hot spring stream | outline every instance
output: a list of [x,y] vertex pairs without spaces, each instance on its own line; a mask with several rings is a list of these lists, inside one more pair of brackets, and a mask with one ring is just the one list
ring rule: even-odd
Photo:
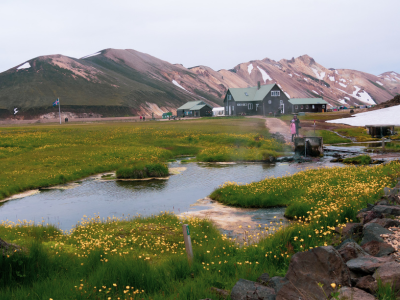
[[298,172],[307,168],[339,165],[328,162],[332,157],[327,156],[315,162],[298,164],[293,163],[259,164],[261,163],[228,164],[181,163],[180,161],[168,164],[170,168],[179,168],[180,173],[165,180],[127,181],[103,180],[100,175],[90,177],[74,183],[33,191],[27,194],[14,196],[12,200],[0,203],[0,220],[6,220],[14,222],[21,220],[50,223],[63,230],[69,230],[79,222],[84,215],[88,217],[100,216],[100,218],[115,217],[147,216],[165,211],[173,212],[179,215],[192,215],[200,217],[207,217],[215,222],[222,232],[231,236],[239,236],[243,230],[238,230],[238,223],[244,228],[250,225],[253,229],[259,224],[270,224],[270,222],[287,222],[284,217],[284,208],[258,209],[245,209],[228,207],[205,199],[214,189],[225,182],[230,181],[241,183],[248,183],[272,176],[278,177]]

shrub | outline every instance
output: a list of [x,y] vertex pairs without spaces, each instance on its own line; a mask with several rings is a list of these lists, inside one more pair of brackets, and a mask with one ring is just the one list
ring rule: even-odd
[[163,177],[169,175],[168,167],[164,164],[160,163],[139,163],[141,164],[136,164],[132,166],[124,167],[119,168],[116,173],[116,178],[127,179],[140,179],[152,177]]

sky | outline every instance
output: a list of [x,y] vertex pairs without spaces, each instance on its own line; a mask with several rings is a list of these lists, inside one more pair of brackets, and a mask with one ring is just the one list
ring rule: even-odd
[[193,1],[183,0],[142,0],[50,1],[38,0],[34,1],[0,0],[0,73],[37,56],[56,54],[79,58],[106,48],[133,49],[149,54],[172,63],[180,63],[187,67],[202,65],[209,66],[215,70],[232,68],[238,64],[246,61],[268,58],[275,60],[288,59],[307,54],[326,68],[353,69],[377,75],[387,71],[400,72],[400,23],[398,19],[400,0],[248,0],[244,1],[212,0]]

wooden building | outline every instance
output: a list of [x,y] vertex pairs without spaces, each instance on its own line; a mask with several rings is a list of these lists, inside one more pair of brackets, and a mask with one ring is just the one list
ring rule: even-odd
[[326,112],[328,102],[324,100],[321,98],[292,98],[288,101],[292,104],[292,113],[305,112]]
[[183,105],[177,109],[177,116],[180,117],[195,117],[212,116],[212,107],[204,102],[202,101],[190,101]]
[[289,101],[289,99],[277,84],[261,85],[259,81],[257,87],[239,88],[229,88],[224,99],[225,116],[250,115],[267,115],[279,113],[284,114],[288,114],[292,112],[292,105]]

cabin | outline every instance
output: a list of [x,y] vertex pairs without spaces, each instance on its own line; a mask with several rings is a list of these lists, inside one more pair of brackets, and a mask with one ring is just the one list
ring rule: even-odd
[[324,100],[321,98],[292,98],[288,101],[292,104],[292,113],[307,112],[326,112],[328,102]]
[[261,85],[259,81],[257,87],[239,88],[229,88],[224,99],[224,103],[225,115],[229,116],[248,115],[273,115],[277,113],[280,114],[288,114],[292,112],[292,105],[289,101],[289,99],[277,84]]
[[212,107],[204,102],[205,101],[190,101],[183,105],[177,109],[177,116],[180,117],[197,117],[212,116]]
[[214,118],[215,117],[219,116],[223,116],[225,115],[225,111],[224,107],[214,107],[212,110]]

